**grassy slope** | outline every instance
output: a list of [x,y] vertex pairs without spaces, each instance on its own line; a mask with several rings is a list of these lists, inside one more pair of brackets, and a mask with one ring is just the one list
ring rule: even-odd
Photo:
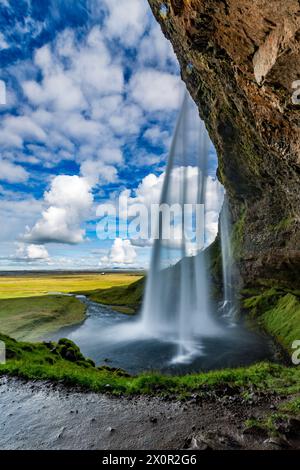
[[77,299],[73,297],[61,296],[40,296],[42,297],[22,298],[0,300],[0,331],[19,340],[33,341],[42,337],[63,327],[75,324],[81,322],[85,317],[85,305]]
[[100,289],[92,291],[83,292],[90,300],[101,303],[107,305],[113,306],[115,310],[128,314],[132,314],[136,312],[140,306],[142,300],[144,289],[144,277],[134,282],[127,286],[121,286],[113,287],[109,289]]
[[109,392],[117,395],[122,394],[146,394],[175,395],[180,398],[187,397],[196,392],[205,394],[209,390],[225,387],[237,387],[239,393],[246,394],[248,389],[254,389],[289,394],[300,393],[300,368],[289,368],[278,365],[266,363],[257,364],[247,368],[241,368],[180,376],[169,376],[156,373],[146,373],[135,376],[130,376],[119,369],[112,369],[105,367],[96,368],[91,362],[83,358],[78,348],[70,340],[62,340],[58,343],[51,343],[47,344],[41,343],[32,344],[16,342],[10,338],[0,335],[0,339],[6,343],[7,355],[7,363],[0,365],[0,374],[11,374],[30,379],[50,379],[56,381],[61,381],[69,385],[78,385],[84,388],[99,392]]
[[74,325],[82,321],[85,316],[85,306],[76,298],[57,295],[44,295],[50,292],[76,292],[81,293],[88,289],[87,294],[95,287],[101,287],[100,290],[91,291],[91,300],[101,301],[105,304],[118,305],[117,309],[123,313],[134,313],[141,299],[143,289],[141,276],[121,273],[115,273],[102,275],[98,274],[46,274],[29,275],[29,274],[6,276],[0,276],[0,331],[19,340],[35,341],[63,327]]
[[[250,310],[252,317],[256,319],[261,326],[278,341],[287,352],[291,354],[293,352],[292,345],[294,340],[300,340],[300,300],[298,292],[294,293],[288,292],[281,289],[272,288],[270,289],[264,289],[257,295],[251,296],[245,299],[243,304],[246,309]],[[246,294],[251,294],[251,291]]]
[[58,273],[56,274],[41,273],[37,274],[27,274],[7,276],[0,276],[0,299],[4,299],[22,297],[20,298],[46,295],[49,293],[55,293],[59,292],[66,293],[72,293],[80,291],[87,291],[97,289],[106,289],[117,286],[127,285],[141,278],[140,275],[120,273],[109,273],[104,275],[91,273],[76,274],[72,273]]

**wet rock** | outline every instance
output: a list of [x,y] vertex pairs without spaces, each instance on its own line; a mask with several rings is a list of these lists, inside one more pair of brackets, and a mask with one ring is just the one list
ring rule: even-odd
[[224,433],[219,433],[210,431],[211,432],[201,433],[195,436],[195,438],[199,446],[199,450],[202,447],[207,446],[205,450],[224,450],[237,449],[242,447],[236,438],[228,434]]
[[187,439],[185,446],[186,449],[189,450],[200,450],[204,451],[207,450],[212,450],[208,445],[207,443],[201,441],[201,440],[194,437],[190,437],[192,438]]
[[288,434],[292,436],[300,436],[300,419],[296,418],[289,418],[288,423]]
[[257,437],[267,437],[268,435],[268,431],[262,427],[256,424],[254,424],[252,425],[247,427],[243,429],[243,435],[251,435]]
[[281,436],[276,436],[268,438],[264,441],[264,445],[267,447],[272,448],[278,448],[285,449],[291,447],[290,443],[288,441],[285,437]]
[[57,436],[58,439],[61,439],[63,436],[63,432],[64,434],[65,427],[62,427],[60,431]]
[[112,433],[116,431],[115,430],[113,427],[109,427],[107,428],[108,432]]
[[156,417],[150,417],[150,422],[154,424],[156,424],[158,420],[157,419]]

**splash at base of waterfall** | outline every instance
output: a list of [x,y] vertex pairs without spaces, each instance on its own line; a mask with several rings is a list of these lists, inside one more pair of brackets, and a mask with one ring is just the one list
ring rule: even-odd
[[132,374],[148,371],[158,371],[169,374],[183,374],[232,367],[246,366],[264,360],[274,360],[274,347],[270,339],[253,331],[249,331],[241,324],[230,328],[225,321],[221,321],[221,328],[222,334],[218,336],[194,337],[192,343],[184,342],[184,354],[180,356],[180,345],[166,335],[162,337],[153,337],[138,318],[118,313],[106,306],[82,299],[86,305],[87,311],[87,318],[82,324],[67,328],[45,339],[56,341],[62,337],[70,338],[78,345],[84,355],[94,360],[97,365],[102,365],[124,369]]

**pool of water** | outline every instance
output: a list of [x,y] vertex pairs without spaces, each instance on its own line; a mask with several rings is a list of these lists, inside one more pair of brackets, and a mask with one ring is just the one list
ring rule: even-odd
[[61,330],[50,339],[55,340],[61,337],[67,337],[77,344],[84,355],[94,360],[97,365],[107,365],[111,367],[118,367],[126,370],[131,373],[136,373],[149,370],[158,370],[165,373],[185,373],[211,370],[229,367],[246,366],[256,362],[274,359],[274,345],[270,339],[263,334],[251,331],[242,325],[231,325],[224,321],[222,325],[223,334],[213,337],[201,337],[194,339],[197,343],[197,352],[192,355],[189,360],[182,363],[174,361],[179,345],[167,338],[159,339],[148,336],[142,327],[138,317],[132,317],[116,312],[110,308],[81,298],[87,305],[87,317],[83,323],[78,326]]

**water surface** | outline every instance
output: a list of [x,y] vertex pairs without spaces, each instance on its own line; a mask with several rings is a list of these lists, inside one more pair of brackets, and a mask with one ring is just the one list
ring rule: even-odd
[[67,337],[77,344],[84,355],[93,359],[97,365],[105,365],[122,368],[131,373],[136,373],[149,370],[158,370],[165,373],[183,373],[205,371],[229,367],[245,366],[264,360],[273,360],[274,354],[274,346],[271,340],[265,335],[250,331],[241,325],[230,325],[224,321],[221,324],[223,333],[213,337],[198,337],[194,339],[198,346],[189,359],[182,363],[173,360],[177,357],[178,345],[167,337],[158,339],[150,336],[147,331],[144,331],[138,317],[127,316],[119,313],[106,306],[81,298],[87,305],[87,319],[78,326],[61,330],[50,339],[56,340],[61,337]]

